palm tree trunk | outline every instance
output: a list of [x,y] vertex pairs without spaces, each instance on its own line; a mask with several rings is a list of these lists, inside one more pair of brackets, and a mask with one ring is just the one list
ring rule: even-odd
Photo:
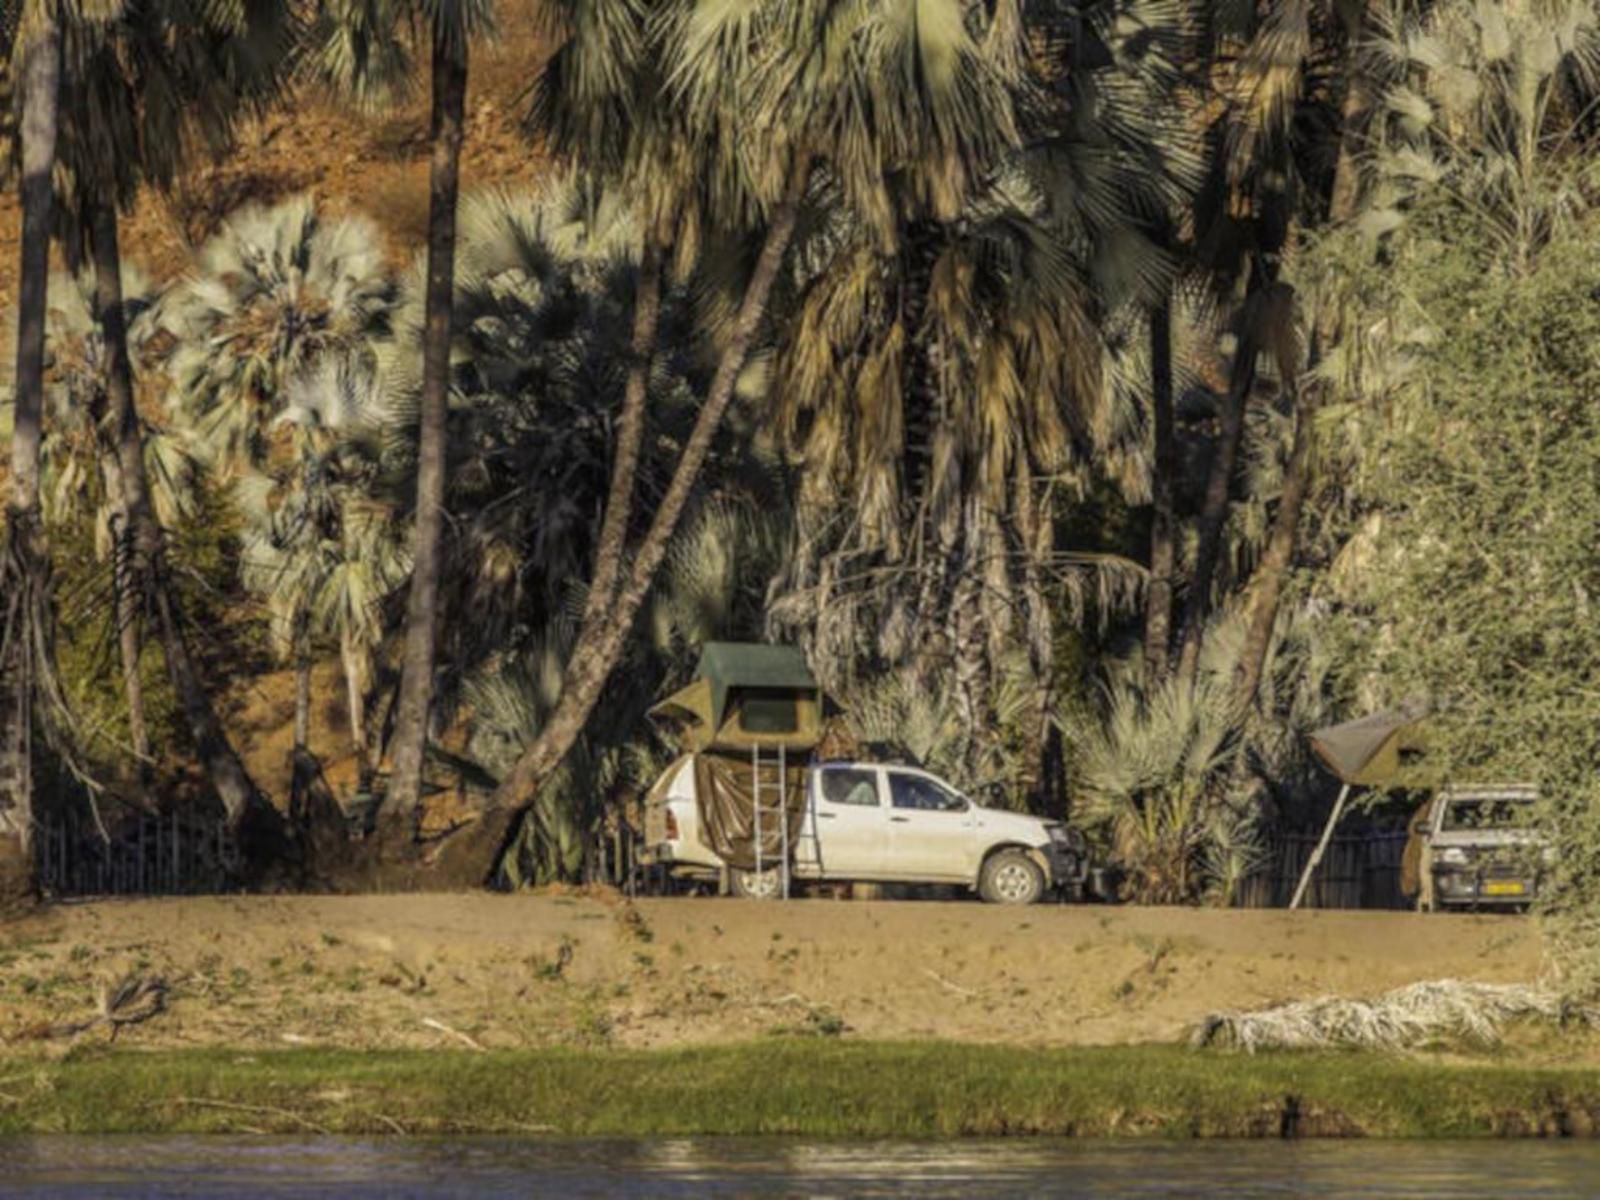
[[661,252],[652,237],[646,239],[638,276],[629,365],[607,499],[597,545],[595,565],[583,619],[583,626],[602,620],[612,601],[625,547],[631,511],[631,505],[643,437],[649,378],[661,303]]
[[1256,377],[1256,345],[1248,333],[1242,334],[1233,367],[1233,379],[1222,409],[1218,443],[1213,452],[1202,509],[1197,522],[1197,550],[1184,613],[1184,631],[1178,670],[1181,677],[1190,678],[1196,669],[1205,620],[1210,608],[1210,597],[1222,538],[1230,508],[1230,494],[1244,427],[1248,399]]
[[293,752],[297,756],[308,751],[311,701],[311,686],[312,664],[303,649],[297,656],[295,672],[295,707],[293,723]]
[[14,413],[11,454],[11,510],[17,514],[37,513],[39,505],[44,353],[53,195],[52,177],[56,151],[61,63],[60,33],[51,6],[41,5],[31,41],[25,50],[22,85],[22,162],[21,203],[23,216],[20,255]]
[[412,575],[393,754],[393,770],[382,806],[386,817],[413,813],[420,804],[423,764],[432,702],[444,512],[449,374],[459,167],[468,69],[466,38],[450,39],[437,21],[433,36],[430,205],[422,385]]
[[142,774],[151,763],[140,663],[142,643],[140,591],[137,578],[131,569],[133,550],[120,461],[118,457],[116,438],[107,430],[106,397],[102,391],[90,416],[101,442],[100,453],[101,473],[112,513],[112,566],[114,607],[125,696],[128,709],[130,742]]
[[811,172],[810,157],[802,156],[793,164],[785,194],[772,215],[761,251],[735,317],[732,335],[723,350],[705,401],[621,591],[599,622],[583,627],[567,665],[558,702],[535,739],[496,790],[481,818],[442,847],[435,859],[434,882],[443,885],[481,883],[491,878],[511,832],[580,734],[624,648],[640,606],[650,590],[730,402],[791,241]]
[[1360,196],[1360,172],[1357,160],[1357,141],[1360,136],[1362,120],[1372,104],[1369,85],[1364,77],[1358,76],[1350,80],[1341,113],[1341,133],[1330,196],[1329,223],[1338,224],[1350,220],[1355,214]]
[[140,606],[137,580],[129,569],[130,561],[125,535],[119,533],[118,542],[113,551],[113,581],[120,656],[128,714],[130,743],[142,771],[150,764],[150,748],[140,665],[141,651]]
[[1152,687],[1167,677],[1171,645],[1176,549],[1175,486],[1178,467],[1175,428],[1171,334],[1172,301],[1170,291],[1150,315],[1153,432],[1154,438],[1150,580],[1147,595],[1144,647],[1146,679]]
[[341,635],[341,659],[346,682],[347,702],[352,744],[361,771],[365,773],[370,766],[369,750],[365,714],[365,704],[370,675],[365,648],[360,645],[352,634],[346,632]]
[[1293,558],[1300,521],[1311,480],[1315,413],[1314,406],[1303,401],[1297,405],[1293,442],[1272,531],[1255,577],[1247,611],[1246,634],[1235,678],[1234,704],[1240,712],[1253,703],[1262,677],[1282,595]]
[[1331,186],[1328,219],[1334,225],[1354,218],[1360,197],[1360,174],[1357,151],[1365,122],[1375,102],[1373,81],[1367,75],[1357,51],[1363,38],[1378,18],[1376,0],[1368,0],[1355,33],[1348,41],[1343,57],[1347,88],[1341,105],[1341,122],[1338,152]]
[[1018,462],[1013,479],[1012,515],[1020,546],[1021,579],[1019,589],[1024,622],[1024,642],[1027,647],[1034,694],[1034,724],[1029,734],[1030,804],[1034,813],[1061,814],[1065,802],[1065,786],[1061,731],[1055,716],[1056,689],[1054,621],[1044,584],[1043,568],[1053,547],[1053,524],[1048,513],[1041,514],[1029,463]]
[[19,276],[18,316],[7,557],[0,570],[10,602],[0,613],[0,899],[33,891],[34,875],[31,855],[33,666],[30,654],[31,606],[24,600],[36,584],[48,585],[39,514],[40,463],[45,333],[53,191],[52,178],[56,153],[61,64],[60,31],[53,5],[41,5],[23,56],[21,133],[22,151],[21,205],[23,214]]
[[270,808],[247,773],[216,714],[207,691],[189,652],[181,609],[166,576],[163,534],[152,508],[145,471],[141,425],[135,404],[132,367],[127,345],[116,210],[103,189],[90,200],[91,242],[96,278],[96,299],[107,356],[107,395],[116,434],[124,502],[129,524],[129,571],[150,593],[170,679],[203,767],[234,829],[254,811],[270,822]]

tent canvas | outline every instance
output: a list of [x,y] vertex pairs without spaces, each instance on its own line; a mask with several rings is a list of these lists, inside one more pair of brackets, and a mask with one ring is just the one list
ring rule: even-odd
[[821,738],[821,690],[798,647],[776,645],[713,642],[704,645],[693,682],[651,708],[651,715],[680,723],[690,749],[750,750],[759,748],[811,750]]
[[1359,786],[1377,786],[1393,781],[1400,772],[1402,752],[1421,749],[1420,723],[1424,714],[1419,708],[1404,707],[1379,712],[1348,722],[1314,731],[1308,735],[1312,748],[1327,769],[1344,783]]

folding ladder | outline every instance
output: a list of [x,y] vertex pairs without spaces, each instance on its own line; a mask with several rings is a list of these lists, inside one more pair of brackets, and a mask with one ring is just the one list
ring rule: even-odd
[[[780,859],[775,865],[779,872],[781,898],[788,899],[790,894],[791,854],[787,805],[787,762],[786,747],[781,744],[775,748],[752,747],[752,801],[755,874],[758,881],[764,874],[771,859],[765,856],[764,838],[765,820],[777,819],[780,833]],[[775,785],[763,785],[763,767],[775,778]]]

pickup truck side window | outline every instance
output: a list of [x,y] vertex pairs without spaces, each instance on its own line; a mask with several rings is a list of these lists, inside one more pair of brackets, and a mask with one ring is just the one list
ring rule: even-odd
[[843,768],[833,768],[822,771],[821,786],[823,798],[833,804],[867,807],[877,807],[880,803],[877,787],[875,771]]
[[967,809],[967,800],[926,777],[890,772],[891,805],[898,809],[914,809],[928,811],[960,812]]

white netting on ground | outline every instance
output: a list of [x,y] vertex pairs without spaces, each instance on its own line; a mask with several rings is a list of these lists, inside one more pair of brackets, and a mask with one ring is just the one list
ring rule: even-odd
[[1193,1045],[1232,1045],[1250,1052],[1266,1049],[1303,1049],[1349,1047],[1396,1049],[1417,1046],[1439,1038],[1458,1038],[1489,1045],[1498,1041],[1504,1026],[1511,1021],[1532,1020],[1593,1025],[1600,1022],[1600,1011],[1570,1002],[1559,993],[1525,985],[1441,980],[1415,983],[1370,999],[1322,997],[1250,1012],[1220,1012],[1207,1015],[1191,1038]]

